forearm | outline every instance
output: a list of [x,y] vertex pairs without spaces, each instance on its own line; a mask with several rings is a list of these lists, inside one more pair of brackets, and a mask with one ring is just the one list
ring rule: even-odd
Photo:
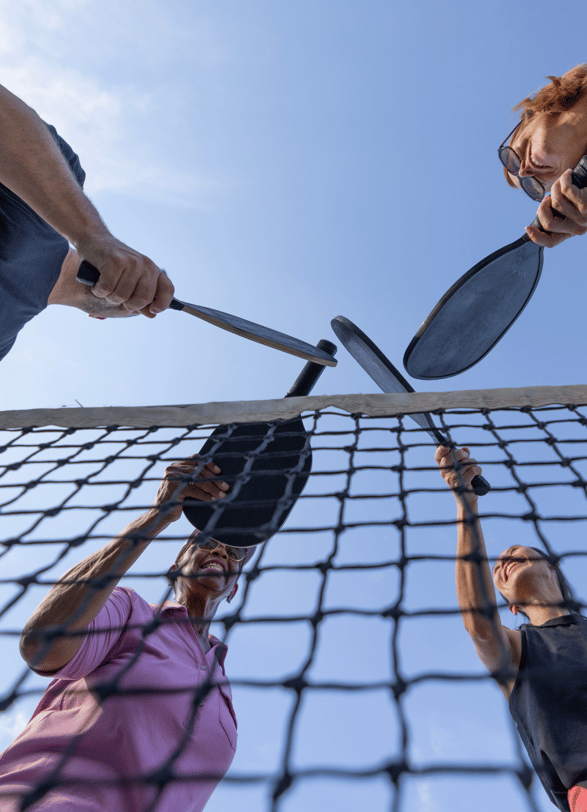
[[[152,509],[126,527],[123,532],[102,548],[71,568],[54,585],[26,624],[21,639],[21,653],[26,661],[46,670],[56,669],[69,660],[79,648],[83,638],[67,636],[77,631],[84,631],[103,607],[121,578],[145,550],[151,542],[169,523],[156,509]],[[50,630],[58,631],[59,637],[49,644],[44,633]]]
[[55,229],[77,247],[86,241],[110,234],[95,208],[79,186],[68,165],[48,130],[36,112],[5,88],[0,85],[0,182],[10,189]]
[[457,597],[467,631],[476,639],[487,639],[495,634],[496,626],[499,622],[496,605],[495,592],[488,560],[481,524],[478,517],[476,505],[472,504],[468,507],[461,500],[457,498],[457,516],[458,528],[456,572]]

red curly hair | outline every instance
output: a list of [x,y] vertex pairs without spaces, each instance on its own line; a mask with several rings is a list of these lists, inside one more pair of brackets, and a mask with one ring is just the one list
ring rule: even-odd
[[[514,112],[521,110],[520,120],[521,124],[526,123],[534,114],[543,112],[555,114],[570,110],[584,95],[587,91],[587,63],[581,63],[565,73],[562,77],[550,76],[545,77],[551,82],[535,93],[525,98],[513,108]],[[509,185],[516,188],[516,186],[504,166],[504,174]]]

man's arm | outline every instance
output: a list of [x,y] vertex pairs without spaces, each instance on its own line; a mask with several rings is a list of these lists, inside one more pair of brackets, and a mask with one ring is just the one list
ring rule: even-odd
[[173,284],[151,260],[113,237],[89,199],[81,189],[44,123],[36,113],[16,96],[0,85],[0,182],[26,202],[34,211],[77,248],[80,254],[100,271],[100,280],[93,289],[94,294],[114,304],[123,304],[128,310],[138,310],[151,317],[169,306],[174,290]]
[[[224,482],[210,482],[206,479],[221,472],[213,463],[206,464],[191,483],[181,482],[179,478],[192,475],[197,466],[197,456],[168,467],[151,509],[127,526],[116,538],[69,570],[56,582],[26,624],[21,637],[21,654],[28,665],[41,671],[52,672],[64,667],[77,652],[83,643],[84,635],[70,636],[73,632],[84,631],[104,606],[119,581],[157,535],[181,516],[184,498],[214,500],[223,497],[228,487]],[[59,633],[53,641],[49,641],[47,635],[53,629]]]
[[462,464],[459,471],[455,470],[449,449],[441,446],[437,449],[435,457],[446,483],[453,491],[457,504],[457,538],[456,575],[457,597],[464,624],[475,645],[478,656],[491,673],[511,671],[512,676],[517,670],[519,659],[519,632],[508,629],[501,624],[496,604],[495,591],[477,507],[478,497],[471,488],[471,482],[474,476],[481,474],[481,467],[471,458],[466,448],[454,451],[457,461]]

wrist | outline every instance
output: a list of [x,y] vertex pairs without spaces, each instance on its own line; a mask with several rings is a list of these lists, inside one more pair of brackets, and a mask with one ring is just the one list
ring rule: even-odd
[[67,235],[69,240],[80,254],[83,258],[87,258],[95,262],[102,250],[101,246],[106,244],[111,245],[115,239],[107,227],[102,220],[99,214],[88,199],[88,206],[85,212],[85,218],[80,218],[80,221],[76,223],[75,232]]
[[140,518],[141,525],[147,530],[151,528],[154,534],[157,534],[165,529],[174,522],[178,520],[182,514],[181,509],[176,505],[170,508],[164,504],[160,506],[154,505],[145,512]]
[[478,496],[473,493],[464,495],[465,494],[454,494],[457,505],[457,517],[460,519],[467,519],[471,514],[477,515],[478,500]]
[[169,516],[164,514],[156,508],[150,508],[143,514],[133,521],[127,528],[124,534],[127,538],[133,536],[136,542],[147,544],[169,526],[173,521]]

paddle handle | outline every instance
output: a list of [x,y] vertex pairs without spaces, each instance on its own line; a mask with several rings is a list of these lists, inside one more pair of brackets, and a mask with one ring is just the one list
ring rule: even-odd
[[481,475],[476,475],[473,479],[471,484],[474,491],[477,495],[482,496],[486,495],[491,489],[490,483]]
[[[324,370],[324,365],[309,361],[305,365],[300,374],[285,397],[294,397],[307,395],[313,388]],[[336,355],[337,346],[328,340],[323,339],[318,342],[317,348],[327,353],[332,356]]]
[[[100,275],[98,269],[87,261],[83,260],[78,269],[77,276],[77,281],[92,287],[98,282]],[[183,310],[184,304],[177,300],[178,299],[173,298],[169,306],[170,309],[179,310],[179,311]]]
[[[491,484],[481,475],[476,475],[471,482],[472,490],[479,496],[485,496],[491,489]],[[428,433],[438,442],[442,445],[448,447],[451,445],[447,439],[435,428]],[[430,416],[426,415],[428,418],[430,421]]]
[[89,286],[93,286],[98,282],[100,275],[98,269],[87,261],[83,260],[78,269],[77,276],[77,281],[78,281]]
[[[581,159],[573,171],[572,176],[573,185],[580,189],[587,187],[587,154],[581,158]],[[530,226],[537,228],[544,233],[545,231],[540,222],[537,216]],[[564,220],[564,216],[560,214],[557,210],[553,208],[553,214]]]

